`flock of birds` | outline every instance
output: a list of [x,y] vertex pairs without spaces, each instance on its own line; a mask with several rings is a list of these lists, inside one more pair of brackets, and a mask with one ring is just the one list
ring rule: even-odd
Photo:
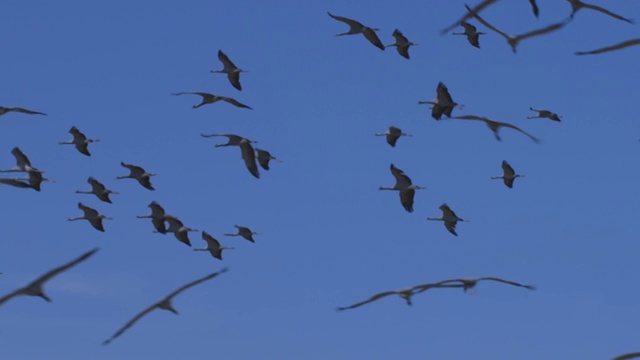
[[[516,36],[509,35],[488,22],[479,13],[499,0],[485,0],[472,8],[465,4],[466,12],[460,19],[441,31],[444,35],[460,25],[464,32],[454,32],[453,35],[465,36],[472,47],[480,48],[480,35],[488,35],[467,21],[473,18],[484,27],[505,38],[512,51],[517,53],[517,47],[523,40],[557,31],[570,24],[575,14],[584,9],[597,11],[613,18],[633,24],[632,20],[595,5],[585,3],[579,0],[567,0],[571,6],[571,13],[565,20]],[[473,288],[481,281],[491,281],[535,291],[534,286],[496,277],[479,277],[475,278],[457,278],[422,284],[403,289],[380,292],[354,304],[336,308],[340,311],[357,308],[388,296],[397,295],[412,306],[412,296],[437,288],[462,288],[465,292]],[[431,117],[437,121],[445,117],[452,120],[484,122],[497,140],[501,140],[499,133],[500,128],[509,128],[521,133],[536,143],[540,143],[539,139],[515,125],[490,119],[479,115],[453,115],[454,109],[463,109],[464,105],[455,102],[445,84],[441,81],[436,88],[436,97],[431,100],[422,100],[417,103],[431,106]],[[201,134],[202,138],[227,137],[227,142],[214,147],[238,146],[246,169],[256,178],[260,178],[259,167],[269,171],[271,161],[282,162],[265,150],[252,147],[257,142],[236,134],[226,133]],[[395,29],[392,34],[396,42],[385,46],[375,33],[380,30],[348,18],[327,13],[330,17],[349,26],[349,30],[335,36],[356,35],[361,34],[372,44],[383,51],[388,47],[395,47],[400,56],[410,60],[409,48],[419,44],[411,42],[401,31]],[[0,184],[40,191],[42,182],[55,182],[44,177],[44,171],[33,166],[25,153],[16,146],[11,152],[17,161],[14,167],[0,170],[1,173],[26,172],[26,178],[0,178]],[[172,233],[179,242],[191,247],[191,242],[187,233],[200,231],[185,225],[178,217],[168,214],[160,204],[155,201],[148,204],[152,214],[136,216],[151,219],[155,233],[165,234]],[[20,295],[36,296],[50,302],[51,298],[44,292],[43,286],[46,282],[92,257],[99,249],[95,248],[67,263],[53,269],[26,285],[0,298],[0,305]],[[143,317],[156,308],[178,313],[172,305],[172,300],[182,292],[228,271],[227,267],[187,283],[138,313],[103,343],[108,344],[121,335]],[[413,212],[415,191],[426,187],[414,185],[410,177],[392,163],[389,168],[395,180],[394,186],[379,186],[380,190],[398,191],[401,205],[409,213]],[[250,107],[231,97],[216,95],[204,92],[175,92],[173,96],[196,95],[201,97],[201,102],[193,105],[194,109],[222,101],[239,108],[254,110]],[[226,74],[229,82],[236,90],[241,91],[240,72],[247,72],[237,67],[223,51],[219,50],[217,56],[223,66],[221,70],[212,70],[211,73]],[[121,166],[128,170],[129,174],[115,177],[115,179],[134,179],[147,190],[155,190],[150,179],[156,175],[139,166],[121,162]],[[82,216],[72,217],[67,221],[86,220],[98,231],[105,232],[103,221],[112,219],[79,201],[77,207],[83,212]],[[62,145],[73,145],[82,155],[91,156],[89,144],[101,141],[89,138],[74,126],[68,131],[74,138],[58,143]],[[91,175],[87,180],[91,190],[76,190],[77,194],[92,194],[105,203],[112,203],[110,196],[120,194],[110,189]],[[439,206],[442,213],[441,217],[428,217],[427,220],[442,221],[446,230],[454,236],[458,236],[456,229],[457,222],[469,222],[459,217],[446,203]],[[222,260],[222,251],[235,248],[222,246],[220,242],[205,230],[200,233],[207,246],[193,251],[208,251],[215,259]],[[502,179],[506,187],[513,188],[515,178],[526,176],[517,173],[507,161],[501,163],[503,174],[490,179]],[[589,51],[579,51],[576,55],[598,54],[640,44],[640,39],[632,39],[620,43]],[[400,137],[411,135],[394,126],[390,126],[385,132],[378,133],[374,136],[384,136],[391,147],[395,147]],[[561,122],[561,116],[549,110],[530,108],[533,113],[528,119],[538,118]],[[244,226],[235,225],[236,233],[225,233],[224,236],[239,236],[251,242],[255,241],[253,236],[259,234]],[[0,107],[0,116],[13,112],[31,115],[47,115],[41,112],[18,107]],[[613,360],[620,360],[640,357],[640,353],[630,353],[618,356]],[[540,10],[535,0],[529,0],[535,17],[539,16]]]

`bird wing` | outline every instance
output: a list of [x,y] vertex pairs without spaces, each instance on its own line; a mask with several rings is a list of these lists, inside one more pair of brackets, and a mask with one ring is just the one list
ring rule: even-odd
[[368,27],[364,27],[363,34],[373,45],[382,50],[385,50],[385,46],[384,46],[374,30]]
[[438,103],[441,105],[445,105],[452,104],[454,103],[448,89],[444,83],[440,82],[439,83],[436,90]]
[[520,41],[527,38],[536,36],[541,35],[555,31],[556,31],[564,27],[569,21],[565,20],[565,21],[557,23],[552,24],[546,27],[534,30],[524,34],[519,35],[515,37],[516,41]]
[[90,221],[91,224],[95,229],[100,231],[103,232],[105,231],[103,224],[103,219],[101,218],[92,218]]
[[20,112],[22,113],[36,115],[34,114],[43,115],[47,116],[46,115],[45,113],[34,111],[19,107],[15,107],[11,108],[8,108],[8,111]]
[[633,39],[629,40],[613,45],[594,50],[582,52],[575,52],[576,56],[577,55],[598,54],[606,52],[620,49],[635,45],[640,45],[640,38],[636,38],[638,39]]
[[464,22],[460,24],[462,25],[465,30],[465,33],[468,33],[475,34],[477,31],[476,27],[466,22]]
[[234,71],[228,74],[228,78],[233,87],[240,91],[242,90],[242,87],[240,83],[240,71]]
[[137,179],[140,184],[144,187],[150,190],[155,190],[150,181],[150,176],[146,175],[148,176],[143,176]]
[[186,230],[182,230],[184,231],[178,231],[174,232],[174,236],[181,242],[191,247],[191,243],[189,238],[188,237],[188,231]]
[[397,29],[396,28],[392,34],[392,36],[396,39],[396,43],[407,43],[408,41],[408,39]]
[[480,34],[479,33],[475,33],[472,35],[467,36],[467,39],[469,43],[473,46],[477,48],[480,48],[479,39]]
[[472,15],[475,18],[486,27],[490,29],[504,37],[504,38],[508,40],[512,38],[511,37],[502,31],[490,24],[482,18],[473,10],[467,5],[465,3],[465,6],[467,9]]
[[100,248],[94,248],[75,259],[63,265],[53,269],[38,278],[30,283],[27,287],[34,286],[40,286],[47,281],[57,275],[86,260],[97,252]]
[[206,241],[208,245],[209,248],[218,249],[221,247],[219,241],[209,234],[207,232],[203,231],[202,234],[202,239]]
[[504,178],[503,181],[506,186],[512,189],[515,178]]
[[16,159],[17,166],[23,168],[27,166],[32,167],[30,162],[27,156],[17,147],[16,147],[12,149],[12,153]]
[[514,169],[505,161],[503,160],[501,167],[502,167],[505,176],[513,177],[512,176],[516,174],[515,173]]
[[2,178],[4,179],[0,179],[0,183],[22,188],[32,188],[32,186],[30,184],[23,181],[19,179],[6,179]]
[[22,294],[22,293],[25,288],[20,288],[0,298],[0,305],[1,305],[9,300],[14,297]]
[[628,22],[634,25],[634,21],[630,19],[621,16],[601,7],[595,5],[584,3],[582,3],[582,7],[597,11],[598,11],[605,14],[620,20]]
[[461,115],[463,116],[459,116],[453,117],[453,119],[466,120],[475,120],[482,121],[486,123],[491,121],[493,121],[485,117],[473,115]]
[[156,230],[157,231],[162,234],[166,234],[167,232],[166,226],[165,225],[165,221],[164,217],[158,217],[156,218],[152,218],[152,223],[154,227]]
[[327,12],[330,17],[337,20],[345,23],[349,25],[351,29],[349,30],[360,31],[363,27],[364,29],[364,25],[354,20],[339,16],[332,15],[331,13]]
[[412,213],[413,211],[414,197],[415,193],[415,189],[409,188],[399,191],[400,200],[402,205],[407,212]]
[[229,97],[223,97],[222,99],[227,102],[238,107],[245,108],[253,110],[252,108],[246,105],[241,103],[234,99]]
[[458,218],[454,211],[452,211],[448,205],[444,204],[440,206],[441,211],[442,209],[443,214],[443,218]]
[[189,288],[211,279],[223,273],[228,271],[228,267],[226,267],[221,270],[210,274],[198,279],[188,283],[180,287],[165,297],[162,301],[169,301],[180,293],[188,289]]
[[395,147],[396,143],[400,136],[400,135],[392,133],[390,133],[386,135],[386,142],[393,147]]
[[356,308],[358,307],[377,300],[384,297],[399,293],[396,291],[385,291],[387,292],[382,292],[374,295],[368,299],[346,307],[338,307],[337,310],[340,311]]
[[531,4],[532,10],[536,18],[538,18],[539,14],[539,9],[537,5],[536,0],[529,0],[530,4]]
[[237,66],[229,59],[227,55],[222,52],[222,50],[219,50],[217,55],[219,60],[223,63],[223,66],[225,70],[232,70],[237,69]]
[[451,233],[456,236],[458,236],[458,235],[455,230],[455,229],[457,222],[458,221],[445,221],[444,224],[446,229]]
[[208,99],[215,98],[216,96],[212,94],[203,92],[179,92],[177,93],[172,93],[172,95],[176,95],[176,96],[180,95],[189,94],[199,95],[200,96],[204,99]]
[[159,303],[155,303],[140,312],[124,325],[113,335],[108,339],[103,342],[103,345],[107,345],[116,338],[123,334],[124,332],[132,326],[145,315],[153,310],[157,307]]
[[[450,31],[454,28],[460,25],[473,16],[473,15],[478,13],[488,6],[498,1],[499,0],[485,0],[479,4],[474,8],[461,17],[459,20],[448,27],[440,31],[442,36],[443,35]],[[469,10],[468,6],[467,7]]]
[[398,53],[403,57],[407,59],[410,59],[409,50],[409,46],[397,46],[396,48]]
[[98,211],[94,209],[84,205],[82,203],[78,203],[78,208],[82,210],[86,215],[88,217],[94,217],[99,216],[99,215]]
[[84,142],[82,143],[77,143],[75,146],[78,151],[83,154],[89,156],[91,156],[90,152],[88,150],[88,143]]
[[266,170],[269,170],[269,162],[272,158],[271,154],[267,151],[259,149],[256,149],[256,150],[258,157],[258,162],[261,167]]
[[520,132],[524,134],[530,138],[536,143],[540,143],[540,140],[525,131],[514,125],[506,123],[500,122],[496,122],[501,126],[511,128]]
[[123,162],[121,162],[121,166],[122,166],[129,169],[132,172],[137,172],[142,174],[146,172],[143,168],[135,165],[127,164]]
[[241,152],[243,161],[244,161],[245,165],[249,171],[254,177],[259,178],[259,172],[258,167],[256,161],[255,152],[253,148],[249,142],[244,138],[240,143]]
[[640,352],[635,352],[633,353],[629,353],[617,356],[611,360],[627,360],[640,357]]
[[391,164],[391,167],[390,167],[392,175],[394,176],[396,180],[396,184],[400,187],[411,185],[412,185],[412,182],[410,178],[400,169]]
[[431,115],[435,120],[440,120],[442,116],[447,109],[447,107],[438,105],[433,105]]
[[476,279],[478,281],[484,280],[495,281],[504,283],[509,284],[514,286],[523,287],[531,290],[535,290],[535,286],[521,284],[516,282],[506,280],[495,277],[481,277]]
[[105,192],[106,188],[105,186],[94,178],[90,178],[86,181],[92,186],[94,192],[99,193],[101,193]]

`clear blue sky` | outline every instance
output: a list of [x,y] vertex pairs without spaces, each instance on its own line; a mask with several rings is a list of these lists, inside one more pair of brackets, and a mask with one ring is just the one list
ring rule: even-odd
[[[11,113],[0,117],[0,169],[15,165],[10,150],[17,145],[56,183],[44,183],[42,193],[1,185],[2,209],[0,256],[0,296],[96,246],[102,249],[92,258],[44,285],[53,303],[32,297],[18,297],[0,307],[0,357],[8,359],[400,359],[607,359],[621,353],[640,350],[637,217],[640,212],[637,159],[640,144],[638,47],[595,56],[574,56],[574,51],[594,49],[639,36],[638,27],[585,9],[560,32],[522,41],[515,56],[503,38],[480,25],[482,50],[471,47],[464,38],[438,33],[464,13],[463,1],[390,1],[369,6],[364,2],[236,1],[126,1],[100,2],[3,1],[1,23],[0,106],[19,106],[47,113],[47,117]],[[134,217],[150,212],[146,205],[154,199],[191,227],[209,232],[232,249],[222,262],[179,243],[172,235],[153,234],[151,222]],[[501,1],[482,13],[484,18],[511,34],[519,34],[566,18],[571,6],[563,1],[539,0],[540,20],[534,17],[527,1]],[[380,292],[448,278],[496,276],[538,286],[535,292],[494,283],[479,283],[475,295],[448,288],[416,295],[413,308],[393,296],[341,314],[335,310]],[[502,128],[499,143],[483,123],[431,119],[429,108],[416,102],[434,98],[437,82],[444,81],[456,101],[466,106],[453,114],[476,114],[515,124],[543,140],[539,146],[517,132]],[[239,133],[282,160],[255,180],[243,165],[238,147],[213,148],[218,139],[203,139],[199,133]],[[173,302],[180,316],[156,309],[106,348],[100,344],[135,314],[181,285],[225,266],[231,271],[179,295]],[[390,44],[395,27],[420,46],[410,48],[411,61],[400,57],[394,48],[376,50],[362,35],[334,37],[349,27],[328,17],[327,10],[377,28],[383,43]],[[378,191],[379,186],[393,186],[392,162],[426,190],[417,191],[413,214],[403,211],[396,192]],[[200,97],[169,95],[181,91],[201,91],[230,96],[256,109],[252,111],[220,103],[192,109]],[[215,54],[221,49],[244,70],[241,92],[231,87],[225,75],[208,73],[222,67]],[[102,234],[85,222],[67,222],[66,218],[80,215],[79,201],[113,217]],[[119,161],[140,165],[155,174],[153,193],[131,180],[114,180],[127,172]],[[458,238],[448,233],[441,222],[425,221],[445,202],[468,223],[458,223]],[[67,132],[72,125],[101,142],[90,145],[91,158],[57,142],[72,138]],[[89,175],[118,192],[111,205],[73,191],[89,189]],[[524,175],[511,190],[489,177],[499,175],[503,159]],[[392,148],[376,134],[391,124],[413,134]],[[640,2],[596,2],[618,13],[640,20]],[[563,116],[561,124],[544,119],[527,120],[529,107],[550,109]],[[234,223],[257,230],[256,243],[221,235],[234,230]],[[194,247],[204,246],[199,233],[189,233]]]

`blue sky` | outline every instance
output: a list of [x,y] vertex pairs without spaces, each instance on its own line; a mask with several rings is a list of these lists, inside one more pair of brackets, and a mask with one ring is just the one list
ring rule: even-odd
[[[1,185],[3,240],[0,245],[0,294],[5,294],[98,245],[102,249],[92,258],[44,285],[53,303],[30,297],[16,298],[0,307],[0,348],[5,358],[44,359],[160,359],[386,359],[403,357],[439,359],[602,359],[639,349],[637,263],[638,171],[636,165],[639,142],[637,47],[606,54],[580,57],[573,54],[638,37],[638,27],[585,9],[572,22],[559,32],[522,41],[515,56],[503,38],[479,25],[481,49],[472,48],[464,38],[438,33],[464,13],[463,1],[391,1],[366,7],[364,2],[239,1],[235,2],[190,1],[150,2],[8,1],[3,3],[0,104],[46,112],[47,117],[11,113],[0,117],[0,169],[14,166],[11,149],[18,145],[55,183],[44,183],[41,193]],[[147,204],[154,200],[194,229],[205,230],[232,249],[222,262],[179,243],[172,235],[153,234],[151,222],[134,216],[150,213]],[[486,20],[514,35],[563,20],[571,11],[568,2],[540,0],[540,19],[534,18],[527,1],[502,1],[481,13]],[[394,296],[342,313],[334,311],[380,292],[448,278],[496,276],[538,286],[535,292],[494,283],[479,283],[475,295],[449,288],[416,295],[413,308]],[[466,106],[453,114],[473,114],[515,124],[543,140],[539,145],[513,130],[502,129],[499,143],[483,123],[431,119],[429,108],[416,102],[434,98],[438,81],[446,83],[454,100]],[[238,147],[213,148],[219,139],[201,139],[200,132],[244,135],[281,160],[255,180],[243,165]],[[378,28],[383,43],[390,44],[396,27],[419,46],[410,48],[411,60],[400,57],[394,48],[379,51],[361,36],[334,37],[349,27],[328,17],[327,11]],[[183,293],[173,301],[180,316],[156,309],[106,348],[100,344],[139,311],[186,283],[225,266],[231,271]],[[415,184],[428,187],[417,192],[413,214],[403,211],[396,192],[378,191],[378,186],[393,186],[390,162],[406,172]],[[233,97],[255,109],[246,111],[222,102],[193,109],[200,97],[169,95],[181,91],[201,91]],[[79,214],[78,201],[114,218],[101,234],[85,222],[66,222]],[[233,88],[224,75],[208,73],[222,67],[216,56],[220,48],[242,69],[242,92]],[[72,138],[67,132],[72,125],[101,142],[90,145],[91,158],[56,143]],[[468,223],[458,223],[458,238],[448,233],[441,222],[425,221],[445,202]],[[119,162],[137,164],[158,175],[151,179],[157,191],[144,190],[134,179],[114,180],[127,172]],[[111,205],[74,191],[89,189],[89,175],[118,192]],[[499,175],[503,159],[524,175],[511,190],[489,177]],[[394,149],[374,135],[392,124],[415,136],[401,138]],[[596,2],[630,18],[640,18],[640,2]],[[261,233],[253,244],[237,237],[223,237],[238,223]],[[529,107],[550,109],[564,116],[561,123],[540,119],[528,120]],[[205,246],[198,233],[189,234],[194,247]]]

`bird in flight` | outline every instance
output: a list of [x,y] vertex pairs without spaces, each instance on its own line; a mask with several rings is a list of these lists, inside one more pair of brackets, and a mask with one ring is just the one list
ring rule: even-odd
[[248,139],[242,139],[239,144],[241,151],[241,155],[247,169],[254,177],[259,179],[260,176],[258,166],[256,162],[256,156],[255,151]]
[[155,174],[146,172],[142,167],[137,166],[121,162],[121,166],[129,169],[130,173],[129,175],[121,176],[117,176],[116,179],[121,179],[130,178],[135,179],[144,187],[149,190],[155,190],[150,181],[150,177],[157,175]]
[[532,111],[537,112],[537,115],[533,116],[527,116],[527,119],[540,118],[547,118],[554,121],[560,122],[562,117],[550,111],[542,109],[535,109],[530,107],[531,112]]
[[105,230],[103,224],[103,219],[113,220],[112,218],[102,215],[96,210],[87,206],[86,206],[79,202],[77,207],[83,211],[83,216],[76,217],[67,219],[70,221],[83,220],[88,220],[93,227],[97,230],[104,232]]
[[178,93],[174,93],[171,95],[177,96],[181,95],[188,94],[198,95],[202,97],[202,102],[199,104],[193,105],[193,109],[198,108],[204,105],[211,104],[221,101],[224,101],[237,107],[253,110],[252,108],[246,105],[241,103],[234,99],[230,97],[220,96],[208,93],[202,92],[180,92]]
[[589,9],[594,10],[600,12],[609,16],[629,23],[634,24],[634,20],[626,18],[601,7],[594,5],[585,3],[579,0],[566,0],[571,4],[572,10],[570,17],[573,18],[576,12],[582,9]]
[[173,308],[172,303],[173,298],[182,292],[192,287],[208,280],[212,279],[221,274],[228,271],[226,267],[221,270],[210,274],[194,281],[188,283],[180,287],[159,301],[143,310],[135,316],[114,334],[108,339],[103,342],[103,345],[108,345],[116,338],[120,336],[128,329],[144,316],[156,308],[170,311],[177,315],[179,313]]
[[469,43],[473,46],[477,48],[480,48],[479,39],[480,35],[484,35],[487,33],[482,32],[478,32],[476,27],[466,22],[464,22],[460,25],[464,27],[464,32],[460,33],[452,33],[452,35],[462,35],[466,36]]
[[5,178],[0,179],[0,183],[13,186],[21,188],[30,188],[35,190],[39,192],[41,191],[41,186],[42,182],[56,182],[49,179],[43,178],[42,172],[33,170],[28,170],[26,178],[13,178],[9,179]]
[[456,225],[458,221],[464,222],[467,220],[460,218],[451,210],[447,204],[442,204],[439,208],[443,214],[441,217],[434,218],[429,216],[426,220],[443,221],[446,229],[453,235],[458,236],[455,229]]
[[83,194],[94,194],[99,199],[104,202],[111,203],[112,202],[109,196],[111,194],[119,194],[119,193],[108,189],[100,182],[92,177],[88,177],[87,182],[91,185],[92,189],[89,191],[83,191],[77,190],[76,193]]
[[69,141],[59,142],[59,144],[66,144],[75,145],[76,149],[81,153],[87,156],[91,156],[91,155],[88,149],[88,144],[94,142],[98,142],[101,140],[95,139],[89,139],[78,129],[73,125],[69,131],[69,133],[73,135],[73,139]]
[[399,54],[406,59],[410,59],[408,51],[410,46],[416,46],[420,44],[411,42],[396,28],[392,34],[392,35],[396,40],[394,44],[386,45],[386,47],[390,47],[395,46]]
[[391,164],[390,166],[390,170],[396,181],[395,185],[392,187],[386,187],[380,186],[378,190],[392,190],[399,191],[400,200],[401,204],[406,211],[410,213],[413,212],[413,206],[414,202],[415,190],[426,189],[426,187],[419,186],[413,185],[411,180],[403,171]]
[[447,33],[456,27],[463,24],[467,20],[473,16],[473,14],[478,14],[488,6],[493,4],[499,0],[484,0],[473,8],[472,12],[468,12],[464,15],[457,21],[451,25],[441,31],[440,34],[443,35]]
[[97,252],[100,248],[94,248],[94,249],[67,263],[51,270],[38,278],[24,287],[16,290],[15,291],[0,298],[0,305],[15,297],[20,295],[37,296],[42,298],[48,302],[53,301],[45,293],[42,286],[49,280],[65,271],[86,260]]
[[367,27],[360,23],[354,20],[339,16],[332,15],[331,13],[327,12],[330,17],[336,20],[346,23],[350,28],[348,32],[336,34],[336,36],[352,35],[359,34],[363,34],[365,38],[375,46],[381,50],[385,50],[385,47],[375,32],[380,29]]
[[13,168],[9,169],[0,170],[0,172],[28,172],[30,171],[43,172],[32,166],[29,159],[18,147],[14,147],[11,152],[13,156],[14,156],[16,160],[16,164]]
[[479,281],[492,281],[499,282],[507,284],[518,287],[522,287],[531,290],[536,290],[535,286],[523,284],[495,277],[481,277],[477,278],[472,278],[466,279],[462,278],[445,280],[438,283],[439,284],[445,284],[455,282],[461,283],[465,292],[470,289],[475,287]]
[[443,114],[450,118],[454,108],[462,109],[464,106],[453,101],[447,87],[443,82],[439,82],[436,89],[437,95],[436,99],[424,101],[419,101],[418,104],[433,104],[431,116],[436,120],[440,120]]
[[540,140],[516,126],[511,124],[495,121],[484,117],[473,115],[465,115],[461,116],[453,117],[453,119],[464,120],[472,120],[481,121],[485,122],[488,127],[493,131],[495,138],[499,141],[501,141],[501,137],[499,136],[498,132],[501,127],[505,127],[513,129],[522,133],[529,137],[533,141],[536,143],[540,143]]
[[271,155],[271,153],[266,150],[255,148],[258,163],[263,169],[268,170],[270,169],[269,164],[271,160],[273,160],[277,162],[283,162]]
[[[227,137],[228,139],[227,143],[223,144],[215,144],[215,148],[216,147],[237,146],[240,145],[240,141],[247,138],[234,134],[201,134],[200,133],[201,137],[207,138],[212,137]],[[251,143],[257,143],[257,141],[253,141],[246,139]]]
[[581,51],[575,52],[575,55],[587,55],[598,54],[606,52],[613,51],[617,50],[636,45],[640,45],[640,38],[639,38],[629,40],[613,45],[593,50],[589,51]]
[[511,47],[513,53],[517,53],[517,46],[519,42],[525,39],[545,34],[556,31],[562,28],[566,25],[571,21],[570,17],[563,21],[549,25],[543,28],[538,29],[522,34],[515,36],[511,36],[493,26],[486,21],[476,13],[467,5],[465,5],[468,11],[481,23],[488,28],[504,37],[507,41],[507,42]]
[[385,133],[377,133],[373,135],[378,136],[386,136],[386,141],[390,146],[395,147],[396,144],[398,140],[401,136],[407,136],[412,137],[413,135],[405,133],[399,128],[398,128],[394,126],[390,126]]
[[513,168],[506,162],[508,161],[503,160],[502,163],[503,175],[501,176],[495,176],[490,178],[493,179],[503,179],[504,184],[509,188],[512,188],[515,178],[520,177],[525,177],[525,175],[516,174]]
[[227,55],[222,52],[222,50],[218,50],[218,59],[222,62],[223,66],[223,70],[211,70],[210,73],[223,73],[227,74],[229,80],[233,87],[240,91],[243,89],[240,83],[240,73],[246,71],[239,68],[229,59]]
[[208,251],[215,258],[222,260],[222,254],[223,250],[230,249],[235,249],[235,247],[231,247],[221,246],[218,240],[206,232],[202,230],[202,239],[206,241],[208,247],[204,248],[197,248],[192,250],[197,251]]

